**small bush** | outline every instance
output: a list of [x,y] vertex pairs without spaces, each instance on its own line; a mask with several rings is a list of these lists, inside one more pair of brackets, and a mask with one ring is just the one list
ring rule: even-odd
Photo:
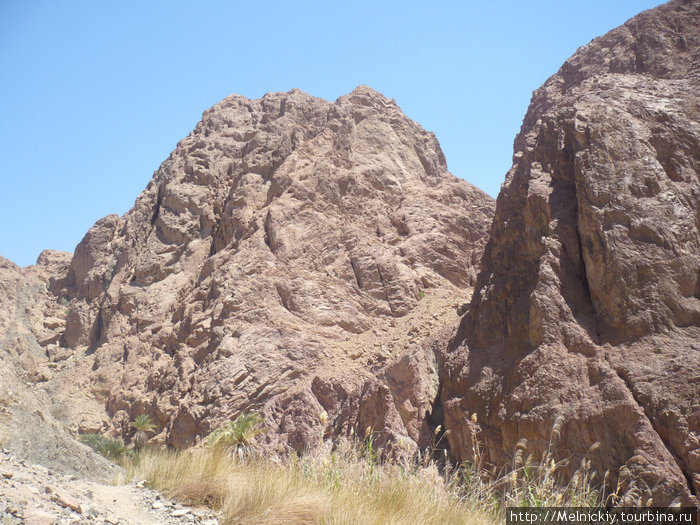
[[148,441],[147,433],[155,431],[155,427],[151,421],[149,416],[145,414],[138,415],[130,425],[136,429],[133,439],[133,443],[136,449],[139,450],[145,446]]
[[118,461],[122,459],[126,452],[126,448],[122,440],[120,439],[109,438],[100,434],[94,433],[81,435],[79,441],[88,446],[105,457],[114,461]]
[[242,412],[235,420],[226,422],[209,435],[207,439],[207,444],[213,447],[231,449],[241,457],[249,455],[256,451],[255,437],[266,432],[266,429],[258,426],[264,420],[255,413],[250,413]]

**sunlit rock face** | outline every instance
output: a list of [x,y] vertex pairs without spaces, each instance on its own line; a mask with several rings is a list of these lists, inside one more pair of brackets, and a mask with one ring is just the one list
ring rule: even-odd
[[264,417],[269,445],[303,451],[323,439],[373,428],[381,444],[410,451],[433,435],[428,420],[439,385],[435,355],[421,344],[435,327],[458,320],[454,305],[469,299],[494,209],[494,200],[449,172],[436,138],[404,115],[395,102],[364,86],[332,103],[295,90],[252,100],[234,94],[205,112],[199,124],[160,167],[131,210],[122,217],[111,215],[97,222],[78,246],[67,271],[52,278],[51,291],[66,301],[65,328],[60,337],[60,346],[87,353],[63,378],[57,397],[77,389],[91,393],[111,417],[106,429],[115,434],[130,436],[129,420],[142,413],[149,414],[158,427],[157,440],[179,447],[189,445],[241,411],[256,411]]
[[496,465],[510,464],[519,439],[526,438],[536,460],[548,449],[559,459],[570,458],[569,474],[587,457],[601,479],[606,470],[611,488],[620,480],[623,493],[654,504],[697,503],[700,476],[700,2],[675,1],[642,14],[579,50],[535,93],[514,146],[513,165],[497,200],[496,213],[471,306],[451,344],[444,367],[441,395],[452,453],[462,461],[472,457],[472,437],[482,443],[487,460]]

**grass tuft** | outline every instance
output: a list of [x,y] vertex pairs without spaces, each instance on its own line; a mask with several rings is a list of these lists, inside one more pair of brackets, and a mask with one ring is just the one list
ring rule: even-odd
[[485,524],[497,522],[497,515],[462,496],[456,483],[445,482],[435,466],[423,467],[389,464],[377,465],[374,460],[368,460],[361,444],[332,452],[320,451],[303,459],[295,458],[282,464],[260,457],[244,459],[220,447],[202,447],[179,452],[166,450],[144,450],[135,461],[127,462],[124,481],[144,478],[150,486],[165,493],[169,497],[190,505],[203,505],[219,511],[221,524],[254,524],[275,525],[298,524],[339,525],[363,523],[368,525],[399,524]]
[[89,433],[80,436],[79,441],[88,446],[105,457],[114,461],[120,461],[125,455],[127,450],[122,440],[120,439],[109,438],[100,434],[93,433]]
[[499,475],[485,466],[478,441],[473,442],[474,462],[457,467],[443,461],[439,465],[432,458],[437,450],[428,451],[414,460],[400,463],[383,461],[372,440],[372,430],[368,429],[365,438],[338,442],[332,451],[327,443],[302,458],[294,455],[284,462],[274,461],[263,454],[240,455],[230,446],[203,446],[184,451],[146,450],[124,462],[125,468],[122,481],[145,479],[151,487],[185,504],[209,507],[218,512],[221,524],[293,525],[410,524],[441,525],[445,523],[464,525],[502,523],[506,506],[598,506],[605,499],[588,460],[584,459],[567,483],[562,479],[565,472],[570,472],[567,462],[556,462],[548,450],[537,462],[527,451],[527,440],[521,440],[515,450],[510,471]]

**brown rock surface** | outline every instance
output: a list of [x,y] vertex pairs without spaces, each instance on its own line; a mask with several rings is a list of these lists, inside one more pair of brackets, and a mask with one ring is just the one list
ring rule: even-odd
[[[69,407],[69,418],[87,428],[101,427],[100,405],[106,406],[115,433],[130,434],[128,421],[140,413],[149,414],[157,427],[157,440],[184,447],[243,410],[256,410],[266,418],[271,443],[303,450],[325,435],[376,428],[379,443],[401,443],[411,450],[426,434],[424,416],[431,410],[438,383],[435,357],[419,348],[431,329],[448,320],[456,321],[455,305],[469,298],[494,208],[492,198],[449,173],[436,138],[405,116],[394,102],[364,86],[332,103],[295,90],[252,100],[232,95],[205,112],[195,130],[177,146],[125,217],[111,215],[97,222],[77,247],[68,270],[52,277],[50,290],[68,302],[60,344],[81,356],[62,369],[55,396]],[[60,364],[65,356],[54,350],[50,359]],[[323,410],[330,416],[326,427],[318,419]],[[73,407],[87,407],[84,414],[76,415]],[[419,387],[414,391],[405,383],[416,380]],[[47,319],[43,326],[61,325]]]
[[459,459],[470,459],[472,435],[483,444],[488,461],[501,466],[510,463],[519,438],[526,438],[536,457],[550,446],[558,459],[570,457],[573,470],[586,455],[601,472],[608,470],[613,488],[619,476],[626,484],[631,499],[663,505],[676,501],[696,504],[700,483],[700,83],[700,1],[674,1],[636,17],[579,50],[536,92],[514,145],[514,162],[497,201],[496,214],[470,309],[447,353],[441,395],[452,453]]
[[95,479],[105,479],[113,473],[108,462],[74,440],[67,430],[64,419],[65,407],[51,395],[55,392],[54,377],[61,367],[69,366],[74,360],[70,351],[63,349],[61,363],[51,362],[49,356],[58,350],[57,345],[45,342],[57,340],[63,328],[65,309],[47,289],[49,276],[65,272],[71,258],[70,254],[46,250],[41,254],[35,266],[20,268],[0,256],[0,446],[7,448],[20,457],[49,466],[61,472],[75,474]]

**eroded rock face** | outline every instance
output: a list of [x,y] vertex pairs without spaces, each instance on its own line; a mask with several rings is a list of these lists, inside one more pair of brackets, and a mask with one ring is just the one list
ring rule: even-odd
[[48,278],[66,271],[71,258],[70,254],[46,250],[40,256],[36,265],[22,269],[0,256],[0,446],[27,460],[41,463],[61,473],[75,474],[94,479],[106,479],[113,474],[108,462],[74,440],[63,417],[64,406],[52,397],[55,386],[52,380],[60,369],[74,359],[72,350],[59,347],[57,343],[64,329],[65,321],[65,307],[47,290]]
[[470,459],[472,436],[480,441],[489,461],[500,466],[511,462],[518,440],[525,437],[536,457],[550,446],[558,459],[570,457],[573,470],[587,456],[601,473],[607,470],[613,488],[619,477],[626,487],[636,486],[642,502],[665,505],[675,501],[695,503],[700,486],[700,65],[700,2],[675,1],[638,16],[579,50],[535,93],[514,147],[514,162],[497,201],[496,213],[472,303],[447,354],[441,396],[451,450],[459,459]]
[[[320,438],[372,425],[380,433],[379,442],[406,442],[409,449],[420,441],[422,421],[437,392],[437,369],[419,345],[433,327],[457,317],[453,306],[469,297],[495,205],[490,197],[449,173],[436,138],[403,115],[395,102],[363,86],[332,103],[296,91],[269,94],[258,101],[232,95],[206,112],[194,131],[179,143],[125,217],[109,216],[97,222],[77,247],[68,271],[51,279],[51,291],[69,301],[60,345],[86,352],[85,360],[65,375],[58,397],[70,391],[89,391],[108,407],[114,433],[130,433],[128,419],[145,412],[157,423],[159,438],[174,446],[186,446],[242,410],[256,410],[266,418],[271,443],[302,449],[315,445]],[[410,392],[403,383],[422,373],[420,391]],[[330,417],[326,426],[318,420],[324,410]]]

